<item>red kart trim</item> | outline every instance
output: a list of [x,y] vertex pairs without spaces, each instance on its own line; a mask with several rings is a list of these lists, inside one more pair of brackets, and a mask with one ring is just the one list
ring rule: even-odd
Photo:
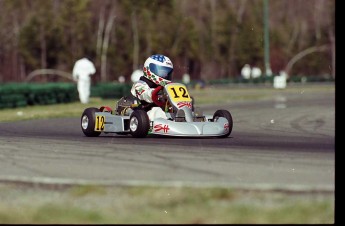
[[158,92],[164,88],[163,86],[159,86],[153,90],[152,95],[152,100],[157,106],[162,107],[165,105],[165,102],[162,102],[158,100]]

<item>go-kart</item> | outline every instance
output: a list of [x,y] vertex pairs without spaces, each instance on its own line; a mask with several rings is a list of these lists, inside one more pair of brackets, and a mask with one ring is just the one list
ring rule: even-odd
[[[131,134],[134,138],[143,138],[150,134],[170,136],[189,137],[219,137],[223,138],[227,137],[231,134],[233,126],[232,116],[228,110],[218,110],[212,115],[205,115],[194,108],[194,99],[189,95],[186,85],[179,83],[170,83],[163,87],[159,85],[152,93],[153,103],[147,103],[132,96],[125,96],[116,102],[114,109],[108,106],[86,108],[82,114],[81,119],[81,128],[84,134],[89,137],[94,137],[98,136],[102,133],[115,133],[121,135]],[[147,112],[153,107],[159,106],[167,116],[164,118],[159,117],[150,122]]]

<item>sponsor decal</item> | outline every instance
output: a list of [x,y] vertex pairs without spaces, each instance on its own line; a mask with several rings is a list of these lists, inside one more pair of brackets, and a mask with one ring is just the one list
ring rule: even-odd
[[156,125],[155,125],[153,129],[154,129],[154,132],[158,132],[162,131],[164,133],[168,133],[169,129],[169,126],[168,125],[158,124]]
[[225,130],[229,130],[229,124],[227,122],[225,125],[224,123],[224,128]]
[[136,89],[137,96],[139,96],[145,92],[145,90],[141,88],[137,90]]
[[192,107],[192,106],[191,102],[178,102],[177,105],[178,108],[182,108],[182,107],[186,106],[191,109]]

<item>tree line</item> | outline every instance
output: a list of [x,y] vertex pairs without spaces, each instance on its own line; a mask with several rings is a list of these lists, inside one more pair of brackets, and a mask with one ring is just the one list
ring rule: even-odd
[[[146,58],[155,53],[165,54],[174,62],[174,77],[179,80],[184,73],[189,73],[192,79],[216,79],[233,78],[239,76],[241,68],[246,64],[259,67],[264,71],[264,0],[0,0],[0,82],[23,82],[30,72],[39,69],[54,69],[70,73],[76,60],[85,56],[90,57],[96,65],[97,71],[95,79],[101,82],[115,81],[122,75],[128,81],[133,70],[141,68]],[[321,76],[335,76],[335,0],[268,0],[269,43],[270,63],[273,74],[277,74],[288,67],[290,75]],[[40,79],[45,81],[58,80],[49,77]]]

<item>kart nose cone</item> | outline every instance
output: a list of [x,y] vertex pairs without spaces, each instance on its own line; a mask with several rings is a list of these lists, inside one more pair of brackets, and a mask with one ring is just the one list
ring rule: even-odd
[[226,127],[228,120],[222,117],[216,122],[175,122],[167,120],[160,118],[155,120],[153,126],[153,134],[167,135],[174,136],[184,136],[189,137],[198,136],[196,137],[205,136],[219,136],[224,135],[227,131]]

